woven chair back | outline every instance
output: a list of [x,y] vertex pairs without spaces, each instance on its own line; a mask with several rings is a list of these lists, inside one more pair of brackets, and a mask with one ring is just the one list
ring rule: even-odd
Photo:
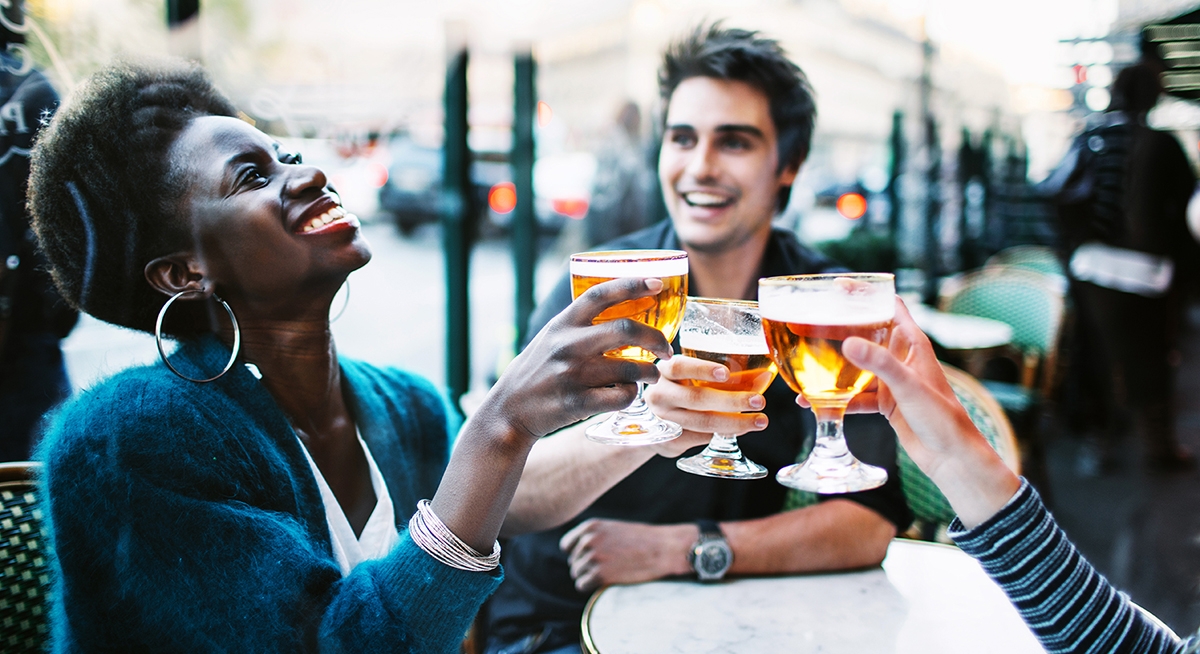
[[1029,270],[1041,273],[1065,277],[1065,271],[1061,262],[1054,250],[1050,247],[1031,245],[1022,245],[1008,248],[993,255],[985,262],[985,267],[1004,266]]
[[45,652],[49,631],[46,614],[50,577],[48,566],[47,531],[44,524],[39,490],[35,481],[40,464],[32,462],[0,463],[0,650],[8,654],[29,654]]
[[1064,315],[1064,302],[1061,289],[1044,274],[1005,266],[996,266],[975,271],[964,276],[947,295],[941,297],[939,303],[943,311],[995,319],[1009,324],[1013,330],[1013,344],[1022,350],[1035,352],[1041,356],[1047,356],[1056,351]]
[[[1013,429],[1003,409],[981,383],[967,373],[952,366],[941,364],[952,389],[974,423],[1009,468],[1020,475],[1020,457]],[[897,460],[901,486],[907,502],[914,515],[914,526],[906,535],[944,541],[946,528],[955,515],[949,503],[939,489],[916,465],[901,446],[897,444]],[[790,489],[785,502],[785,510],[815,504],[818,500],[817,494]],[[797,460],[802,461],[808,456],[807,445]]]

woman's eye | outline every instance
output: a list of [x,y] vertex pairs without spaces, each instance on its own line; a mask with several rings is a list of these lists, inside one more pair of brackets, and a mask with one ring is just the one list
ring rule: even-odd
[[242,186],[253,184],[266,179],[257,167],[251,167],[246,169],[241,178],[240,182]]

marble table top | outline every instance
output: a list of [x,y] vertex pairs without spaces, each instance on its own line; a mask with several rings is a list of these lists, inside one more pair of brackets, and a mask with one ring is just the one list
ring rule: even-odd
[[1013,337],[1012,327],[1004,322],[982,317],[943,312],[921,304],[912,304],[907,307],[914,320],[929,337],[947,349],[956,350],[968,350],[998,347],[1010,343]]
[[595,594],[583,618],[585,652],[597,654],[740,653],[785,652],[835,654],[933,654],[955,652],[1019,654],[1044,651],[999,588],[989,579],[975,561],[954,547],[898,539],[892,542],[881,568],[841,573],[734,579],[714,584],[685,581],[663,581],[605,588]]

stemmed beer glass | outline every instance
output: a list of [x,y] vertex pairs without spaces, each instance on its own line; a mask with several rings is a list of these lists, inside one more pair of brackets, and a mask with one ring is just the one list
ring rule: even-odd
[[[777,367],[770,357],[763,330],[757,302],[690,297],[687,302],[680,337],[680,345],[684,355],[722,364],[730,370],[730,378],[724,382],[691,380],[692,385],[762,394],[776,377]],[[677,460],[677,467],[687,472],[704,476],[737,479],[757,479],[766,476],[767,469],[745,457],[738,446],[737,435],[724,435],[714,433],[708,446],[699,454]]]
[[[679,329],[686,301],[688,274],[687,252],[676,250],[622,250],[573,254],[569,263],[573,297],[577,297],[593,286],[612,279],[636,277],[657,278],[663,282],[663,289],[656,295],[625,301],[608,308],[593,319],[594,325],[624,317],[659,329],[670,342]],[[645,383],[637,382],[637,395],[630,406],[587,428],[585,435],[592,441],[620,445],[644,445],[668,441],[678,437],[683,432],[679,424],[659,418],[652,412],[643,397]],[[657,356],[635,345],[606,352],[606,356],[654,363]]]
[[888,475],[884,469],[861,462],[848,450],[843,434],[843,417],[849,401],[869,384],[875,375],[852,364],[841,355],[842,342],[852,335],[880,344],[887,344],[894,318],[895,302],[894,280],[892,274],[846,273],[763,278],[759,280],[759,302],[765,332],[771,355],[784,379],[795,392],[803,394],[810,403],[817,419],[816,443],[805,463],[784,467],[777,475],[778,481],[785,486],[824,494],[853,492],[875,488],[885,483]]

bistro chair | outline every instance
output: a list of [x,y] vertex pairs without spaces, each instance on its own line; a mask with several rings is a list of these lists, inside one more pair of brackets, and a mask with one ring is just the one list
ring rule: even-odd
[[44,652],[49,633],[46,614],[50,577],[48,566],[47,537],[40,500],[41,491],[35,483],[42,464],[32,462],[0,463],[0,650],[9,654],[28,654]]
[[[965,372],[946,364],[941,365],[953,391],[966,410],[972,421],[1010,469],[1019,475],[1021,468],[1019,451],[1012,427],[1004,410],[980,382]],[[947,527],[956,515],[939,489],[916,465],[897,442],[897,462],[901,486],[907,502],[914,515],[914,524],[901,536],[909,538],[950,543],[946,535]],[[791,489],[785,502],[785,510],[816,504],[819,497],[814,493]],[[800,462],[807,457],[809,445],[798,458]]]
[[1016,382],[984,378],[980,381],[1005,410],[1014,425],[1023,447],[1025,467],[1038,490],[1046,490],[1045,452],[1037,429],[1045,399],[1051,397],[1061,372],[1058,362],[1060,340],[1066,313],[1063,287],[1045,274],[1024,269],[998,265],[967,273],[953,291],[939,297],[941,311],[985,317],[1008,323],[1014,332],[1011,345],[998,351],[996,358],[1009,361],[1017,369]]
[[1034,245],[1022,245],[1008,248],[994,254],[985,262],[985,267],[1006,266],[1023,269],[1050,275],[1054,275],[1065,279],[1066,274],[1062,264],[1057,254],[1052,248]]

